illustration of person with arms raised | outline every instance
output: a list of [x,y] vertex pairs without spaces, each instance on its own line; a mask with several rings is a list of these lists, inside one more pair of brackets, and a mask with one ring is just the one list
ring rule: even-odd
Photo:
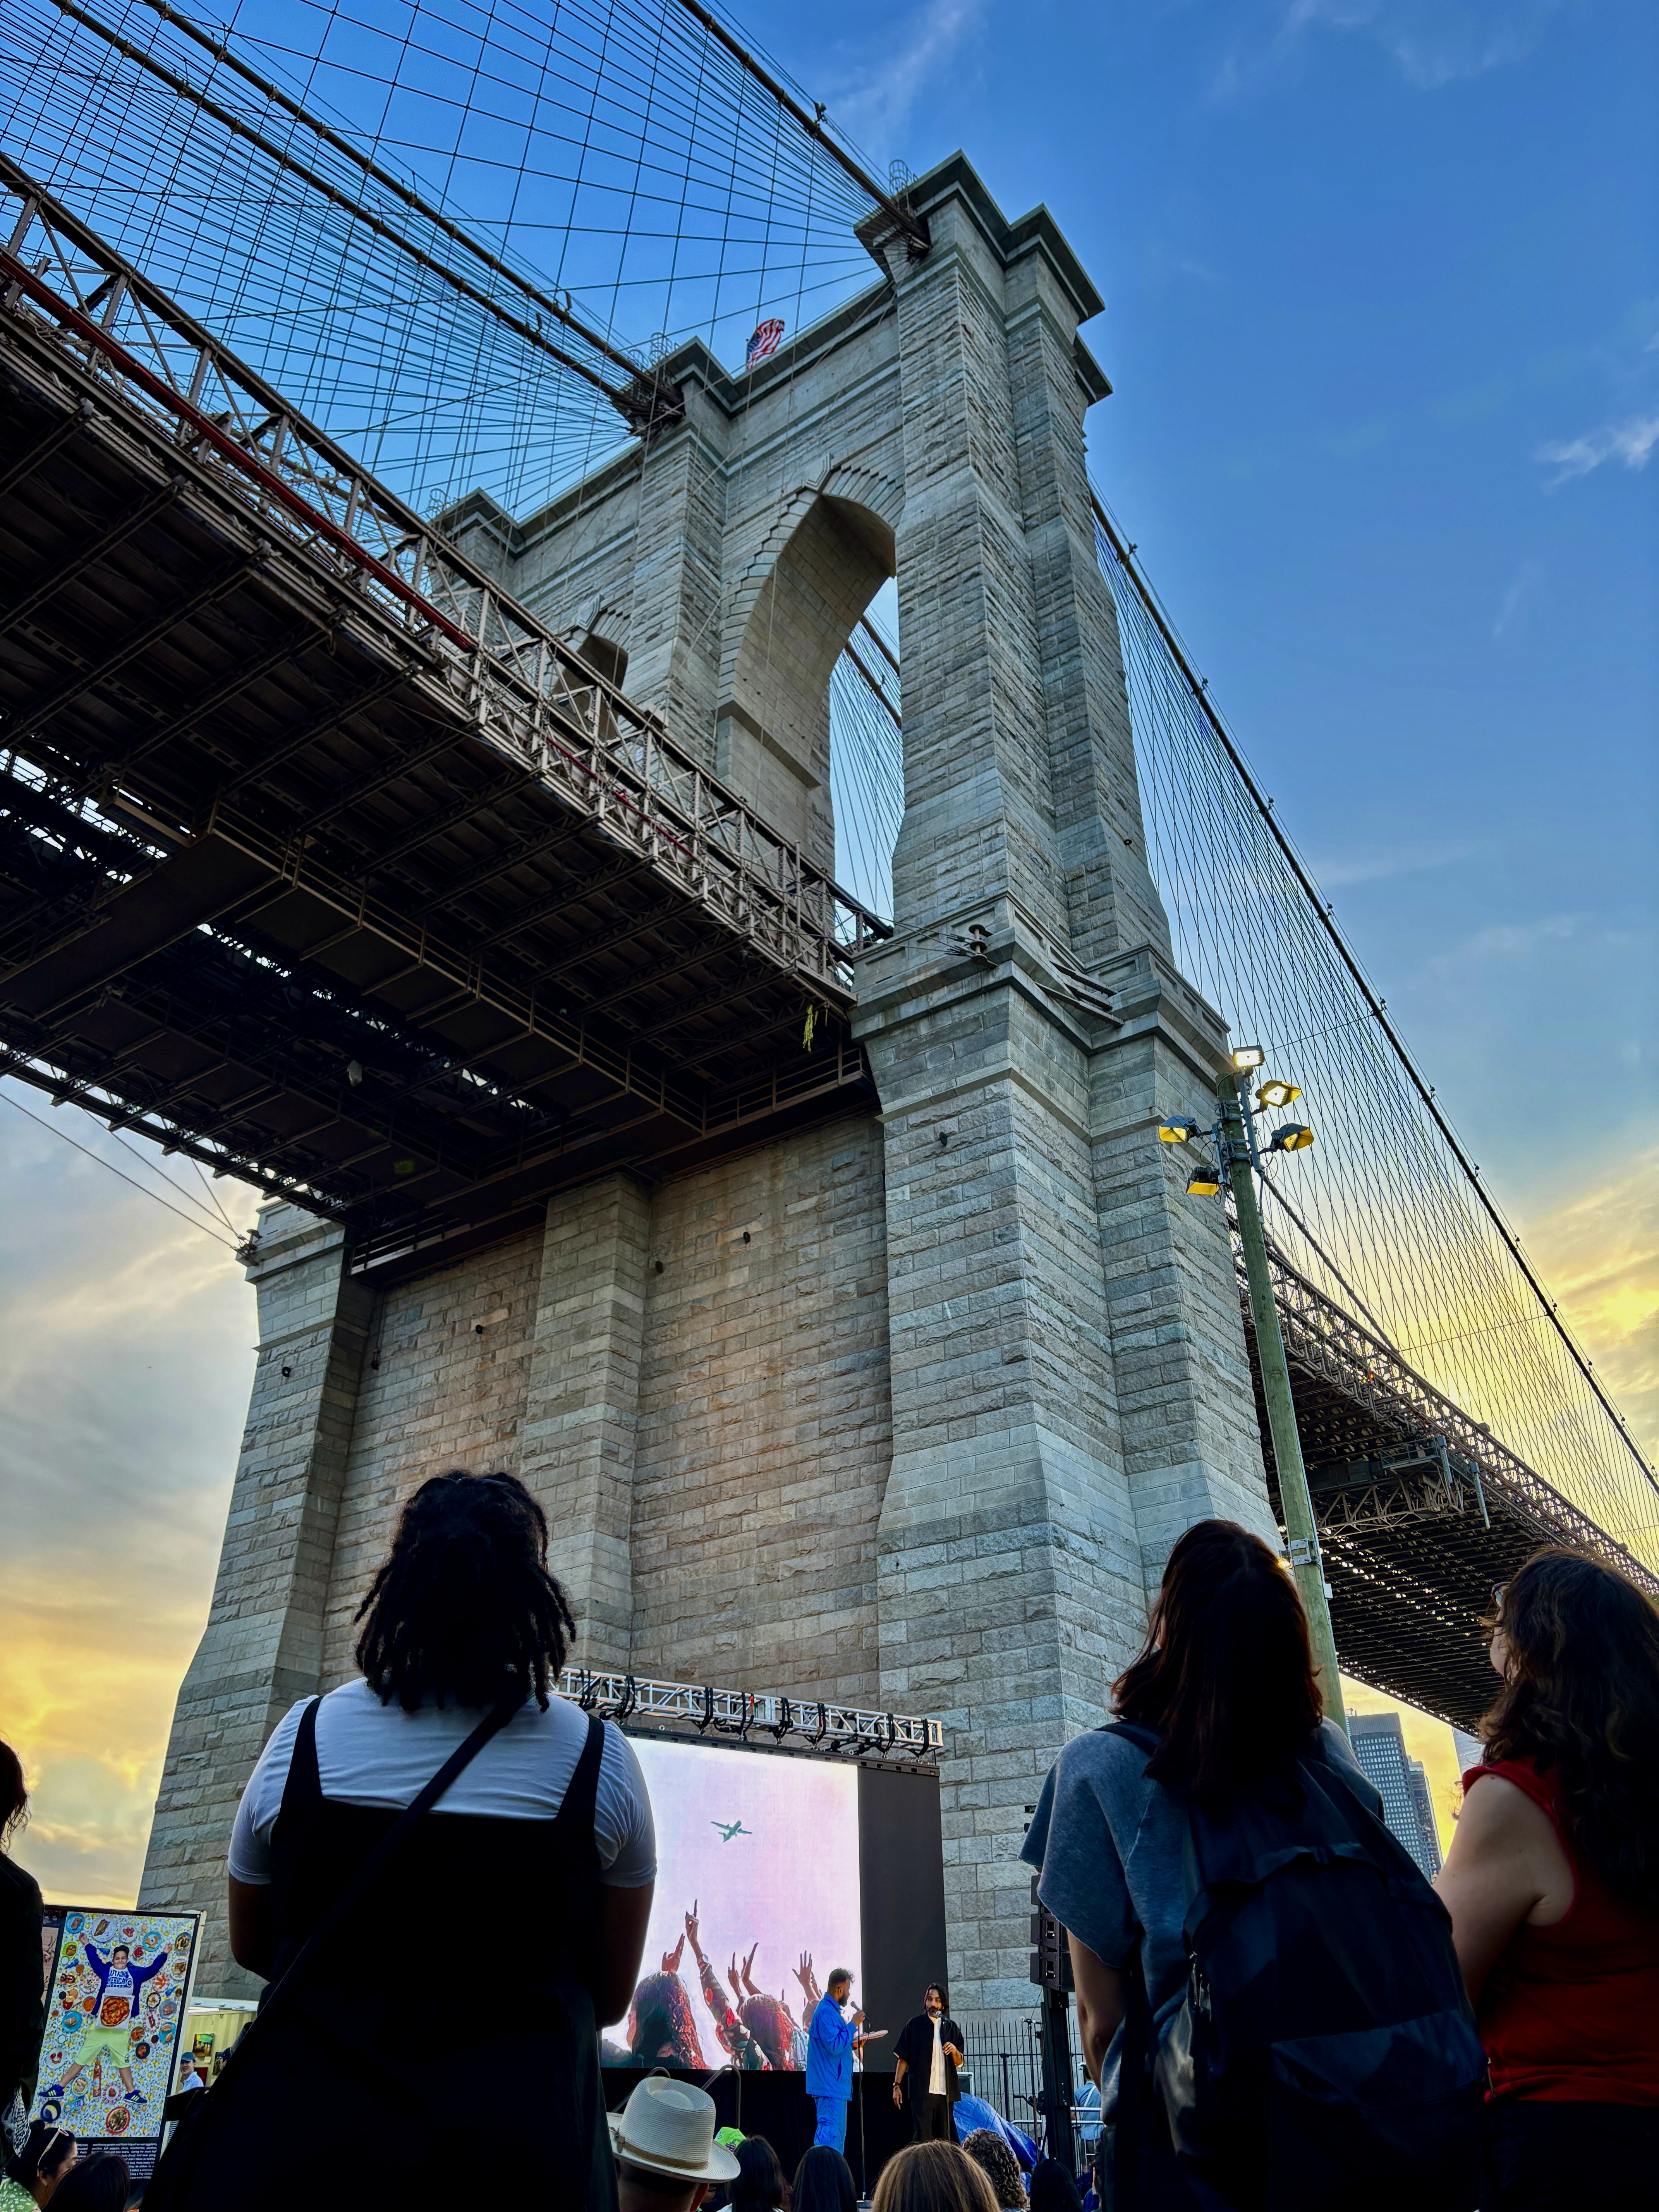
[[54,2097],[62,2097],[100,2055],[118,2071],[130,2106],[143,2106],[149,2101],[136,2087],[131,2066],[131,2036],[143,1986],[167,1966],[168,1954],[162,1950],[149,1966],[138,1964],[127,1943],[112,1944],[106,1959],[88,1939],[83,1946],[87,1967],[97,1981],[96,1995],[90,2005],[91,2024],[78,2045],[75,2062],[64,2069],[63,2081],[49,2092]]

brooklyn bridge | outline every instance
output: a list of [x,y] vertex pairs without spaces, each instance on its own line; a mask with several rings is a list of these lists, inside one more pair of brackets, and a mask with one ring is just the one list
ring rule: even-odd
[[1599,1553],[1659,1593],[1655,1476],[1480,1176],[1243,754],[1088,463],[1085,422],[1111,386],[1082,334],[1102,301],[1047,208],[1010,218],[961,154],[919,175],[874,167],[730,20],[684,0],[604,9],[408,6],[391,41],[371,6],[317,11],[301,43],[205,28],[161,1],[17,0],[0,94],[0,1068],[268,1198],[244,1257],[261,1297],[261,1351],[211,1620],[180,1698],[143,1894],[194,1899],[271,1719],[344,1666],[351,1613],[396,1500],[436,1455],[513,1464],[546,1500],[595,1673],[674,1676],[945,1718],[957,1757],[944,1775],[956,1973],[991,2003],[1024,1979],[1024,1881],[989,1845],[1145,1626],[1145,1595],[1180,1528],[1218,1510],[1279,1534],[1285,1521],[1233,1221],[1199,1183],[1219,1081],[1246,1044],[1316,1141],[1264,1151],[1258,1188],[1340,1660],[1356,1678],[1467,1728],[1487,1701],[1480,1621],[1492,1589],[1540,1541]]

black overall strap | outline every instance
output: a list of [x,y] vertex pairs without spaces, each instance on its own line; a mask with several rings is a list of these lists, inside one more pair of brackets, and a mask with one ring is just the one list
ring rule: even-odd
[[297,1729],[282,1798],[282,1809],[286,1809],[291,1802],[296,1807],[309,1807],[323,1802],[316,1743],[317,1715],[322,1699],[317,1696],[307,1705]]
[[[258,2043],[270,2021],[312,1967],[336,1932],[417,1824],[481,1750],[520,1711],[520,1701],[497,1705],[446,1761],[380,1839],[314,1929],[280,1979],[267,1990],[257,2013],[240,2035],[220,2078],[225,2080],[234,2060],[242,2058],[250,2045]],[[310,1727],[309,1762],[315,1768],[314,1730],[316,1700],[301,1717],[301,1735]]]
[[605,1723],[598,1714],[589,1714],[584,1746],[554,1820],[555,1837],[559,1844],[592,1838],[596,1812],[597,1792],[605,1742]]

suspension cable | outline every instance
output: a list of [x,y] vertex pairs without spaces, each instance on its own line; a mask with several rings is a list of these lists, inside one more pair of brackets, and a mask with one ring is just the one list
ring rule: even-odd
[[911,214],[877,184],[866,171],[848,155],[823,127],[823,105],[816,103],[816,114],[809,114],[697,0],[679,0],[679,3],[720,43],[817,144],[821,146],[859,187],[896,224],[917,253],[924,253],[931,247],[931,235],[925,222]]
[[1150,586],[1134,563],[1133,553],[1091,485],[1091,499],[1096,520],[1190,690],[1191,696],[1240,778],[1255,806],[1307,898],[1310,907],[1421,1102],[1585,1382],[1613,1423],[1615,1431],[1651,1488],[1659,1493],[1659,1480],[1547,1295],[1524,1251],[1447,1119],[1336,924],[1244,758],[1209,697],[1207,685],[1197,678],[1183,647]]
[[649,384],[648,374],[625,353],[590,329],[570,309],[541,290],[331,127],[161,0],[142,0],[157,16],[179,30],[408,207],[509,283],[542,313],[551,317],[628,377],[635,389],[613,386],[589,365],[553,343],[537,325],[513,314],[485,289],[428,254],[396,228],[253,128],[248,122],[72,0],[53,0],[57,7],[264,155],[510,328],[522,338],[597,389],[633,426],[643,412],[639,387]]

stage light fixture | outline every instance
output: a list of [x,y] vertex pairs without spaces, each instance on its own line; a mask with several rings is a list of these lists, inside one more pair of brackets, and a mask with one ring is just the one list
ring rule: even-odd
[[1219,1170],[1206,1166],[1195,1171],[1189,1177],[1186,1187],[1188,1194],[1207,1196],[1216,1194],[1220,1188]]
[[1244,1046],[1235,1049],[1231,1055],[1234,1068],[1242,1073],[1247,1073],[1261,1067],[1265,1062],[1265,1051],[1258,1046]]
[[1160,1124],[1158,1132],[1159,1141],[1168,1145],[1178,1145],[1187,1143],[1198,1133],[1199,1124],[1189,1117]]
[[1261,1085],[1255,1094],[1258,1104],[1263,1107],[1282,1108],[1289,1105],[1303,1095],[1299,1086],[1279,1079],[1271,1079]]
[[1271,1149],[1279,1152],[1294,1152],[1310,1147],[1314,1142],[1314,1132],[1305,1125],[1286,1124],[1274,1131],[1271,1141]]

